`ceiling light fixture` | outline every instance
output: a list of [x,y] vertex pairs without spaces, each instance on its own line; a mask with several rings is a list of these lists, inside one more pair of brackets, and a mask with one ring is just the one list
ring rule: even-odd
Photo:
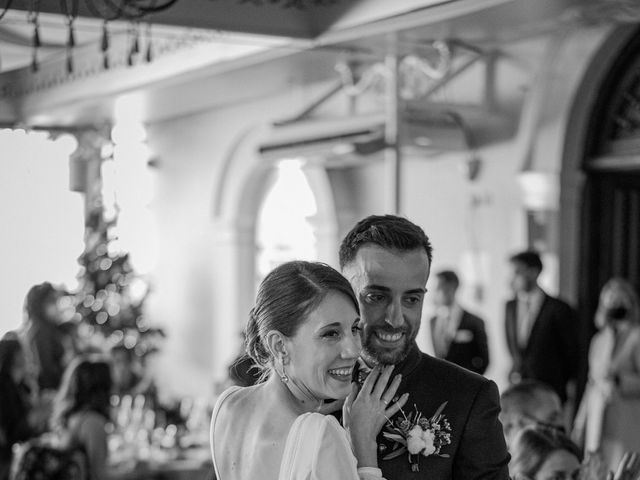
[[[66,43],[67,51],[67,73],[74,72],[73,51],[76,45],[75,22],[79,15],[80,7],[84,6],[91,15],[103,20],[101,44],[101,50],[103,57],[103,67],[106,69],[110,68],[109,54],[110,40],[108,23],[112,21],[129,21],[132,25],[131,29],[129,54],[127,61],[127,65],[133,65],[135,56],[140,52],[140,23],[148,16],[171,8],[179,0],[60,0],[60,13],[66,20],[68,34]],[[28,20],[33,26],[32,43],[33,50],[31,68],[36,73],[39,69],[38,49],[42,46],[39,24],[40,0],[29,1]],[[151,61],[153,56],[150,29],[150,24],[147,24],[145,37],[146,41],[146,51],[144,57],[147,62]],[[11,8],[14,0],[5,0],[0,16],[0,21]]]

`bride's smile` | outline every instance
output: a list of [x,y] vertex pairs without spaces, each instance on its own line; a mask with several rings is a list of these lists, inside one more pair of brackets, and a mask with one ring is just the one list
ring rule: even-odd
[[350,382],[351,376],[353,370],[354,364],[349,365],[351,366],[327,370],[330,375],[339,381],[343,381]]

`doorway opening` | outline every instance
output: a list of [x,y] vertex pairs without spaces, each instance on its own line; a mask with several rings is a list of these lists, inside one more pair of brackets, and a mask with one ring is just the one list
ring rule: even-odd
[[262,280],[272,269],[281,264],[294,259],[314,261],[318,259],[318,249],[316,236],[318,207],[315,196],[303,169],[303,162],[298,159],[287,159],[279,162],[275,168],[273,183],[265,195],[258,213],[256,225],[256,288]]

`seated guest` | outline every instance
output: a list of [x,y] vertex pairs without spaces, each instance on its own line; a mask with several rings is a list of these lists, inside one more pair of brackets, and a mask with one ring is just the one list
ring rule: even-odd
[[87,457],[90,480],[101,480],[105,478],[105,469],[108,451],[106,426],[110,418],[110,397],[112,386],[111,372],[108,362],[88,357],[80,357],[71,362],[65,371],[60,389],[56,398],[54,407],[53,426],[61,435],[67,447],[82,447]]
[[503,426],[504,433],[508,448],[510,448],[516,435],[524,428],[531,425],[540,425],[563,430],[561,401],[556,392],[550,387],[542,382],[534,380],[525,380],[520,383],[511,386],[502,393],[500,398],[501,410],[499,417]]
[[12,458],[12,449],[14,444],[25,440],[37,434],[31,409],[28,392],[25,386],[26,362],[23,349],[19,341],[13,338],[0,339],[0,480],[8,479]]
[[509,466],[510,475],[513,480],[548,480],[553,479],[576,480],[580,479],[582,455],[578,447],[563,433],[556,429],[539,426],[529,426],[518,432],[513,441],[511,451],[512,456]]

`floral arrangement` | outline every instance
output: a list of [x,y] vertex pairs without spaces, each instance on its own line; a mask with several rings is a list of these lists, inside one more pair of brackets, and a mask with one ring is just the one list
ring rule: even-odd
[[408,452],[408,458],[412,471],[419,472],[419,455],[428,456],[433,455],[443,457],[449,457],[449,455],[441,453],[442,447],[451,444],[451,427],[448,420],[442,413],[448,402],[444,402],[429,419],[418,411],[414,403],[414,411],[407,414],[401,409],[401,417],[394,421],[389,420],[383,433],[384,437],[395,442],[390,453],[384,456],[382,460],[388,460]]

